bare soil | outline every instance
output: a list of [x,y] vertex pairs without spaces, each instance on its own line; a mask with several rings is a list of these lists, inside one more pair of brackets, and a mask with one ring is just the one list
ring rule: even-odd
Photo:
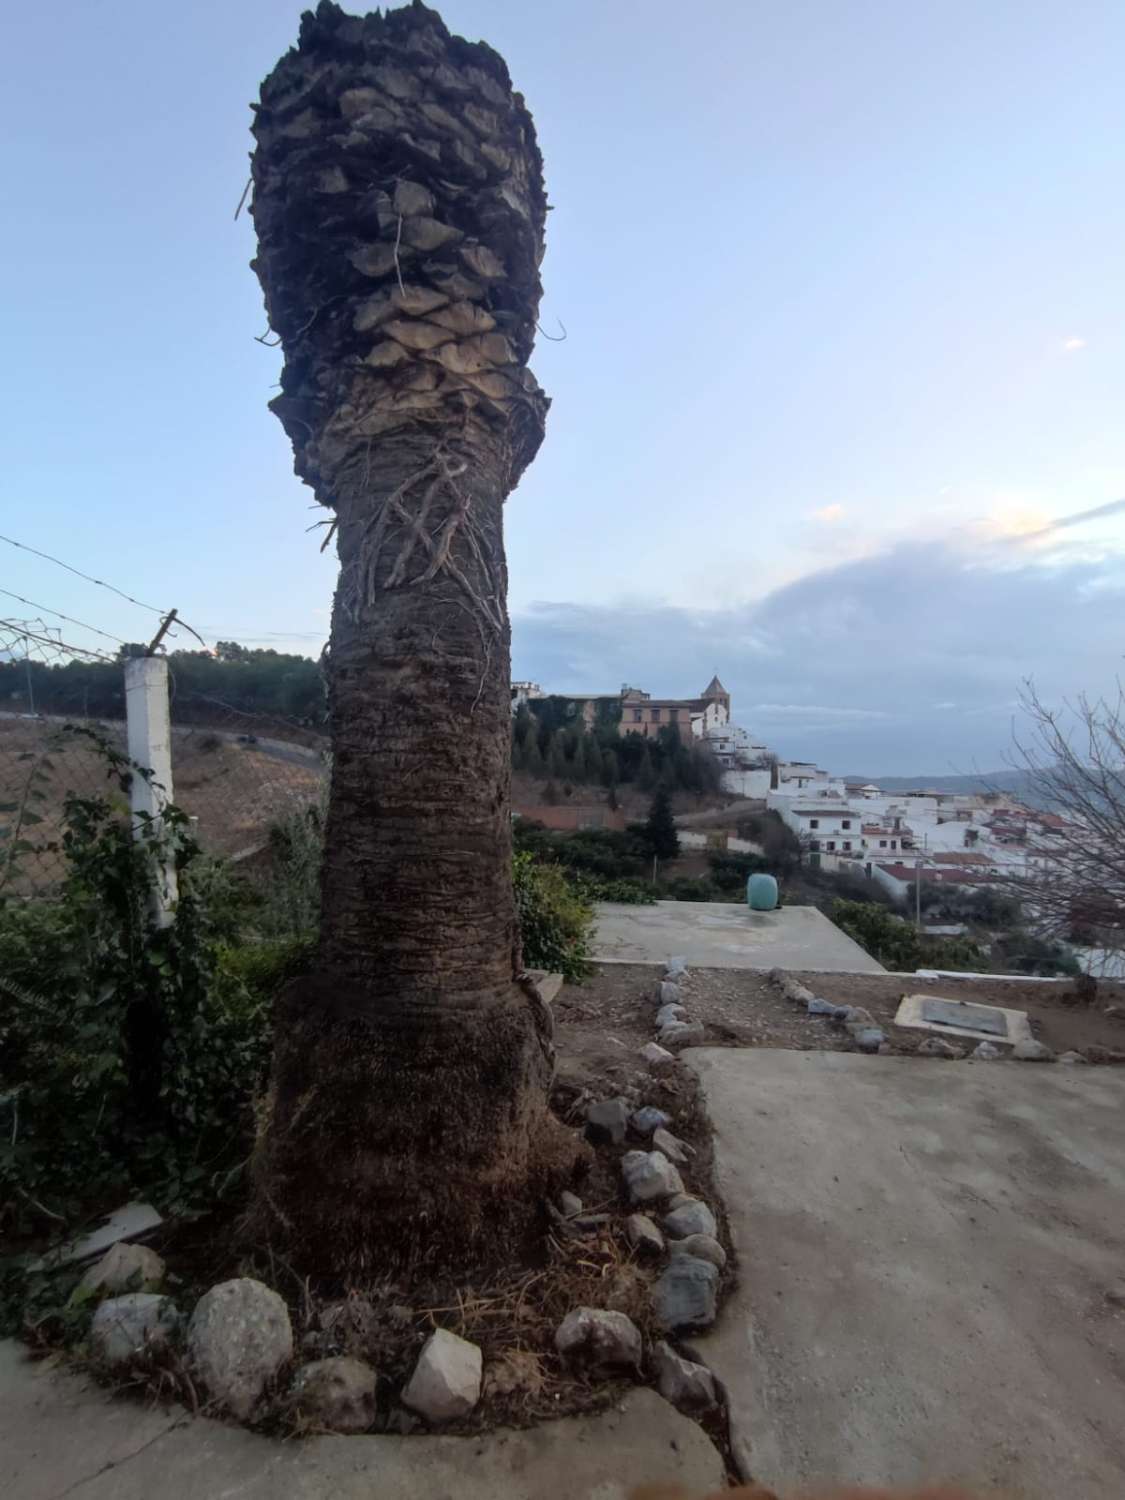
[[[894,1052],[911,1053],[928,1033],[894,1026],[894,1016],[905,993],[924,993],[1027,1010],[1034,1035],[1056,1051],[1095,1049],[1091,1061],[1108,1061],[1096,1049],[1125,1055],[1125,1018],[1105,1015],[1106,1005],[1125,1005],[1125,984],[1099,984],[1098,999],[1092,1007],[1073,1003],[1069,985],[991,980],[934,981],[894,975],[800,973],[793,975],[826,1001],[865,1007],[885,1031]],[[554,1005],[560,1065],[570,1079],[623,1079],[630,1075],[638,1049],[653,1038],[654,994],[661,970],[649,965],[601,965],[584,984],[564,986]],[[764,972],[698,968],[683,980],[684,1002],[692,1018],[705,1024],[707,1046],[774,1047],[798,1050],[854,1050],[843,1028],[824,1018],[812,1017],[786,999]]]

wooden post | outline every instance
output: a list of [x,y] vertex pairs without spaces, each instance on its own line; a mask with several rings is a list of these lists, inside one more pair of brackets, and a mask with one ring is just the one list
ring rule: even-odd
[[[147,656],[128,659],[125,664],[125,684],[128,755],[135,764],[152,772],[151,779],[133,774],[130,793],[134,837],[140,839],[149,825],[159,834],[164,807],[172,800],[172,773],[167,661],[160,657]],[[171,924],[178,892],[175,869],[169,860],[157,861],[152,898],[152,911],[156,926],[165,927]]]

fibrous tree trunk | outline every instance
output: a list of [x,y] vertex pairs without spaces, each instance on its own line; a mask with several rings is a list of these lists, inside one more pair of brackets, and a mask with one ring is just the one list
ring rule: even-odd
[[281,395],[271,403],[294,445],[296,470],[331,510],[340,566],[327,664],[333,761],[322,883],[322,928],[314,970],[279,998],[272,1101],[254,1166],[257,1214],[306,1269],[352,1274],[398,1259],[463,1260],[523,1230],[558,1145],[545,1104],[550,1075],[549,1018],[521,974],[510,870],[509,641],[501,507],[541,442],[547,401],[527,367],[536,325],[546,204],[533,122],[495,51],[451,36],[437,14],[421,5],[359,18],[325,2],[302,18],[299,42],[264,82],[254,124],[253,209],[269,323],[285,350]]

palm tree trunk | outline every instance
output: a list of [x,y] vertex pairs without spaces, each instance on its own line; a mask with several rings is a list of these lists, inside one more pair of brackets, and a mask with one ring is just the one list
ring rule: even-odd
[[268,314],[286,352],[281,395],[273,404],[294,443],[297,470],[333,510],[340,565],[328,661],[333,767],[322,884],[322,926],[315,969],[280,997],[271,1105],[255,1161],[256,1215],[307,1269],[349,1274],[421,1257],[463,1263],[485,1247],[494,1255],[528,1228],[547,1178],[564,1157],[546,1105],[552,1055],[545,1013],[521,975],[511,879],[509,648],[502,505],[541,441],[546,401],[526,366],[537,314],[545,202],[533,125],[497,54],[454,38],[424,5],[357,19],[324,2],[263,86],[255,127],[254,213]]

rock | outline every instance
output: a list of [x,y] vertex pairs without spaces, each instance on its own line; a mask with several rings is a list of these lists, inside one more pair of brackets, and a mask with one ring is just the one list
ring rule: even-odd
[[673,1054],[654,1042],[650,1042],[640,1049],[640,1055],[653,1072],[665,1072],[676,1060]]
[[1118,1281],[1107,1288],[1104,1294],[1105,1300],[1115,1307],[1125,1308],[1125,1281]]
[[591,1105],[587,1111],[586,1130],[587,1138],[596,1144],[607,1143],[618,1145],[625,1141],[629,1114],[628,1103],[622,1096],[609,1100],[601,1101]]
[[1120,1019],[1125,1018],[1125,1005],[1115,1004],[1105,1006],[1104,1015],[1107,1017]]
[[665,969],[666,976],[670,979],[674,980],[679,976],[687,974],[687,964],[685,956],[674,956],[669,958],[666,964]]
[[706,1203],[699,1199],[692,1199],[676,1207],[666,1214],[662,1222],[665,1231],[671,1239],[683,1239],[695,1234],[701,1234],[714,1238],[717,1232],[717,1226],[714,1216]]
[[849,1005],[837,1008],[838,1018],[844,1022],[846,1027],[854,1025],[858,1027],[874,1026],[876,1022],[870,1011],[862,1007]]
[[1088,1065],[1090,1060],[1079,1051],[1071,1050],[1061,1054],[1058,1058],[1059,1064],[1074,1065]]
[[662,1152],[630,1151],[622,1159],[622,1169],[629,1197],[634,1202],[648,1202],[668,1197],[683,1190],[683,1182],[676,1168]]
[[682,1003],[683,998],[682,991],[679,985],[669,980],[664,980],[657,985],[657,1001],[659,1006]]
[[918,1044],[915,1055],[941,1058],[953,1060],[963,1058],[963,1052],[959,1047],[940,1037],[926,1037]]
[[807,1001],[807,1013],[812,1016],[826,1016],[838,1019],[842,1019],[847,1008],[814,996]]
[[1024,1040],[1016,1044],[1011,1055],[1017,1060],[1036,1062],[1055,1062],[1055,1054],[1051,1048],[1036,1040]]
[[893,1054],[893,1047],[890,1042],[884,1040],[877,1049],[878,1055],[884,1056]]
[[615,1367],[639,1368],[642,1355],[642,1337],[635,1324],[622,1312],[579,1307],[568,1313],[556,1331],[555,1346],[564,1357],[581,1357],[596,1369]]
[[657,1150],[662,1151],[671,1161],[681,1164],[687,1162],[691,1153],[689,1148],[661,1126],[653,1132],[652,1141],[653,1145]]
[[629,1244],[638,1254],[659,1255],[663,1253],[665,1246],[665,1241],[662,1233],[650,1217],[640,1213],[635,1213],[628,1216],[625,1227],[626,1238]]
[[718,1240],[710,1235],[699,1233],[694,1233],[684,1238],[672,1241],[671,1252],[674,1256],[684,1254],[709,1261],[721,1270],[725,1267],[727,1260],[726,1252]]
[[96,1358],[111,1366],[127,1365],[137,1358],[159,1351],[180,1328],[181,1319],[171,1298],[150,1293],[137,1292],[111,1298],[102,1302],[94,1314],[90,1331],[91,1350]]
[[672,1119],[666,1112],[653,1106],[646,1106],[632,1113],[630,1124],[633,1130],[638,1134],[645,1137],[649,1137],[659,1128],[666,1128],[671,1125]]
[[879,1027],[861,1027],[851,1033],[855,1045],[860,1052],[871,1054],[877,1053],[886,1040],[884,1032]]
[[666,1203],[665,1208],[667,1212],[698,1201],[694,1195],[686,1192],[680,1192],[673,1195]]
[[683,1004],[668,1004],[660,1007],[655,1016],[655,1024],[659,1029],[674,1023],[683,1021],[687,1014]]
[[719,1269],[709,1261],[684,1255],[673,1257],[665,1270],[652,1287],[653,1308],[657,1324],[667,1332],[706,1328],[715,1321]]
[[291,1411],[305,1422],[317,1428],[344,1433],[363,1432],[372,1426],[376,1409],[376,1372],[362,1361],[345,1356],[327,1358],[303,1365],[297,1371],[290,1391],[289,1402]]
[[705,1366],[682,1358],[666,1342],[662,1341],[655,1346],[653,1361],[659,1394],[683,1412],[703,1412],[717,1405],[718,1397],[714,1376]]
[[1100,1064],[1118,1064],[1125,1063],[1125,1052],[1096,1044],[1092,1044],[1084,1049],[1084,1053],[1089,1063]]
[[677,1048],[701,1044],[705,1038],[705,1029],[702,1023],[698,1022],[691,1023],[675,1022],[660,1031],[658,1039],[662,1046]]
[[122,1242],[113,1246],[96,1264],[86,1271],[76,1290],[76,1295],[82,1297],[100,1294],[117,1295],[130,1291],[153,1292],[159,1289],[165,1274],[165,1263],[158,1254],[144,1246]]
[[973,1051],[970,1056],[975,1059],[988,1061],[1001,1059],[1004,1055],[1003,1049],[988,1041],[981,1041]]
[[402,1394],[402,1402],[431,1423],[445,1422],[465,1415],[474,1408],[480,1397],[482,1378],[482,1358],[480,1349],[470,1342],[444,1329],[437,1329],[426,1341],[413,1372]]
[[571,1192],[565,1191],[560,1194],[559,1201],[559,1208],[565,1217],[574,1217],[581,1214],[583,1210],[583,1204],[581,1198]]
[[253,1278],[237,1278],[219,1284],[209,1290],[196,1305],[189,1324],[187,1341],[190,1361],[208,1393],[241,1420],[249,1416],[260,1395],[293,1353],[293,1337],[288,1311],[280,1295]]

